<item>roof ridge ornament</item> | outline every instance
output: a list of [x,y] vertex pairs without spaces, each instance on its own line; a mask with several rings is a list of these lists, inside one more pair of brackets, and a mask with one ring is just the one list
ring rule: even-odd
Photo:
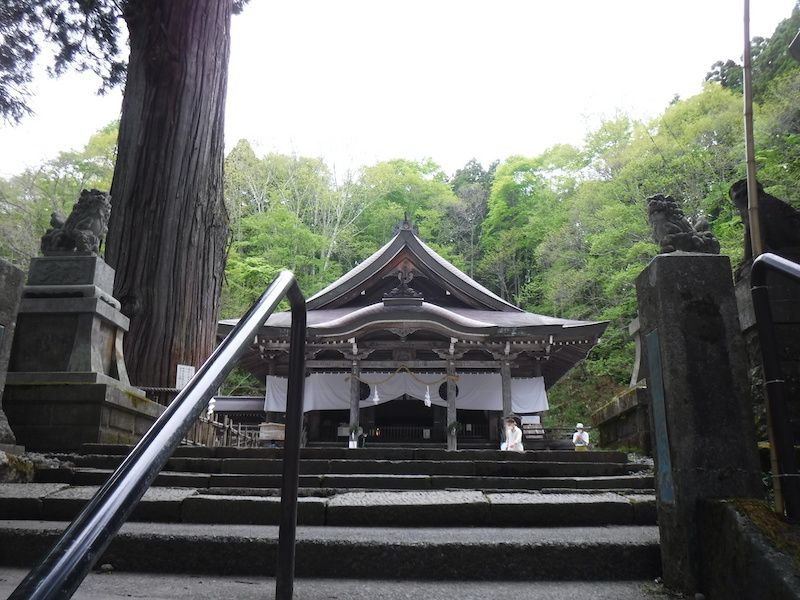
[[410,219],[407,211],[404,211],[403,222],[394,226],[393,230],[393,234],[396,235],[402,231],[411,231],[415,235],[419,234],[418,228],[412,223]]
[[382,299],[385,306],[388,299],[391,304],[414,304],[420,307],[424,299],[424,295],[419,291],[413,288],[409,284],[414,276],[413,271],[401,270],[395,273],[399,280],[399,285],[393,288],[384,294]]

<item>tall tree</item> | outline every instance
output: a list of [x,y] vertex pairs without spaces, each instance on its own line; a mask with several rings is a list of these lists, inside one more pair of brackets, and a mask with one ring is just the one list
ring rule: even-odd
[[112,188],[112,213],[109,225],[107,260],[116,270],[115,293],[131,323],[126,345],[126,358],[132,381],[137,385],[158,386],[173,385],[177,363],[200,365],[214,345],[229,223],[223,200],[224,116],[232,0],[143,0],[128,3],[124,15],[129,30],[130,57],[120,125],[119,150]]
[[199,364],[209,353],[214,343],[228,229],[222,186],[224,113],[231,17],[247,0],[86,0],[66,2],[59,0],[8,0],[0,8],[0,114],[8,120],[19,120],[26,112],[30,66],[38,54],[42,37],[56,47],[55,74],[71,67],[98,72],[107,86],[120,82],[126,71],[118,46],[121,21],[128,25],[130,50],[121,118],[117,160],[112,188],[112,212],[107,245],[107,261],[117,270],[115,291],[132,323],[126,342],[128,370],[134,384],[162,386],[173,384],[176,363]]

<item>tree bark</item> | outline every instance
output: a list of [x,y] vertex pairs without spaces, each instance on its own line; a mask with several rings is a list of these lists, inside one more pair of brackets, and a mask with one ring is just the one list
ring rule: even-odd
[[214,346],[228,232],[228,219],[223,200],[224,121],[232,0],[132,0],[125,5],[130,43],[130,57],[121,117],[117,159],[112,188],[112,210],[107,241],[107,261],[117,271],[114,292],[131,322],[125,345],[126,360],[133,385],[173,387],[177,363],[199,366]]

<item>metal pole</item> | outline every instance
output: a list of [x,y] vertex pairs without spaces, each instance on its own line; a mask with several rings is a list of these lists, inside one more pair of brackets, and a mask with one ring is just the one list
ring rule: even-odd
[[776,492],[776,512],[783,514],[785,505],[786,518],[792,522],[800,521],[800,485],[795,454],[793,433],[784,394],[784,383],[774,331],[766,277],[768,268],[778,271],[800,281],[800,266],[778,256],[768,253],[762,255],[754,261],[751,272],[751,291],[761,350],[767,400],[767,413],[771,421],[770,447],[776,456],[776,464],[772,466],[773,479],[778,481],[782,494],[780,503]]
[[45,557],[24,579],[8,599],[17,600],[45,600],[70,598],[108,546],[189,429],[193,426],[215,392],[223,382],[241,355],[251,343],[258,331],[291,286],[297,287],[293,274],[286,271],[280,273],[269,287],[212,354],[97,493],[66,530]]
[[305,343],[307,314],[304,299],[296,283],[288,291],[292,315],[290,335],[290,349],[287,391],[286,422],[283,461],[283,477],[281,497],[281,507],[276,574],[276,600],[291,600],[293,595],[298,488],[299,484],[299,466],[303,411],[303,400],[305,376]]
[[763,253],[763,242],[758,201],[758,192],[756,174],[753,127],[752,79],[749,6],[749,0],[744,0],[744,37],[743,84],[745,141],[748,205],[748,216],[750,227],[751,246],[754,258]]

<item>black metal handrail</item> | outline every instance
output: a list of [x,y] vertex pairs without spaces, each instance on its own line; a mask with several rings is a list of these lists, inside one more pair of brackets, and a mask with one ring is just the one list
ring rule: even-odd
[[276,581],[276,599],[290,600],[293,592],[294,564],[301,428],[305,363],[306,310],[303,296],[292,273],[284,270],[278,276],[213,353],[71,524],[44,558],[24,579],[9,598],[14,600],[70,598],[105,550],[190,428],[205,408],[213,394],[223,382],[268,317],[286,295],[290,303],[292,319],[291,323],[287,413]]
[[778,479],[784,499],[787,520],[794,522],[800,520],[800,477],[797,470],[793,435],[784,393],[784,381],[778,353],[769,298],[769,290],[766,281],[768,271],[775,271],[800,283],[800,266],[796,263],[771,253],[765,253],[756,258],[751,268],[751,293],[761,349],[767,400],[778,467]]

